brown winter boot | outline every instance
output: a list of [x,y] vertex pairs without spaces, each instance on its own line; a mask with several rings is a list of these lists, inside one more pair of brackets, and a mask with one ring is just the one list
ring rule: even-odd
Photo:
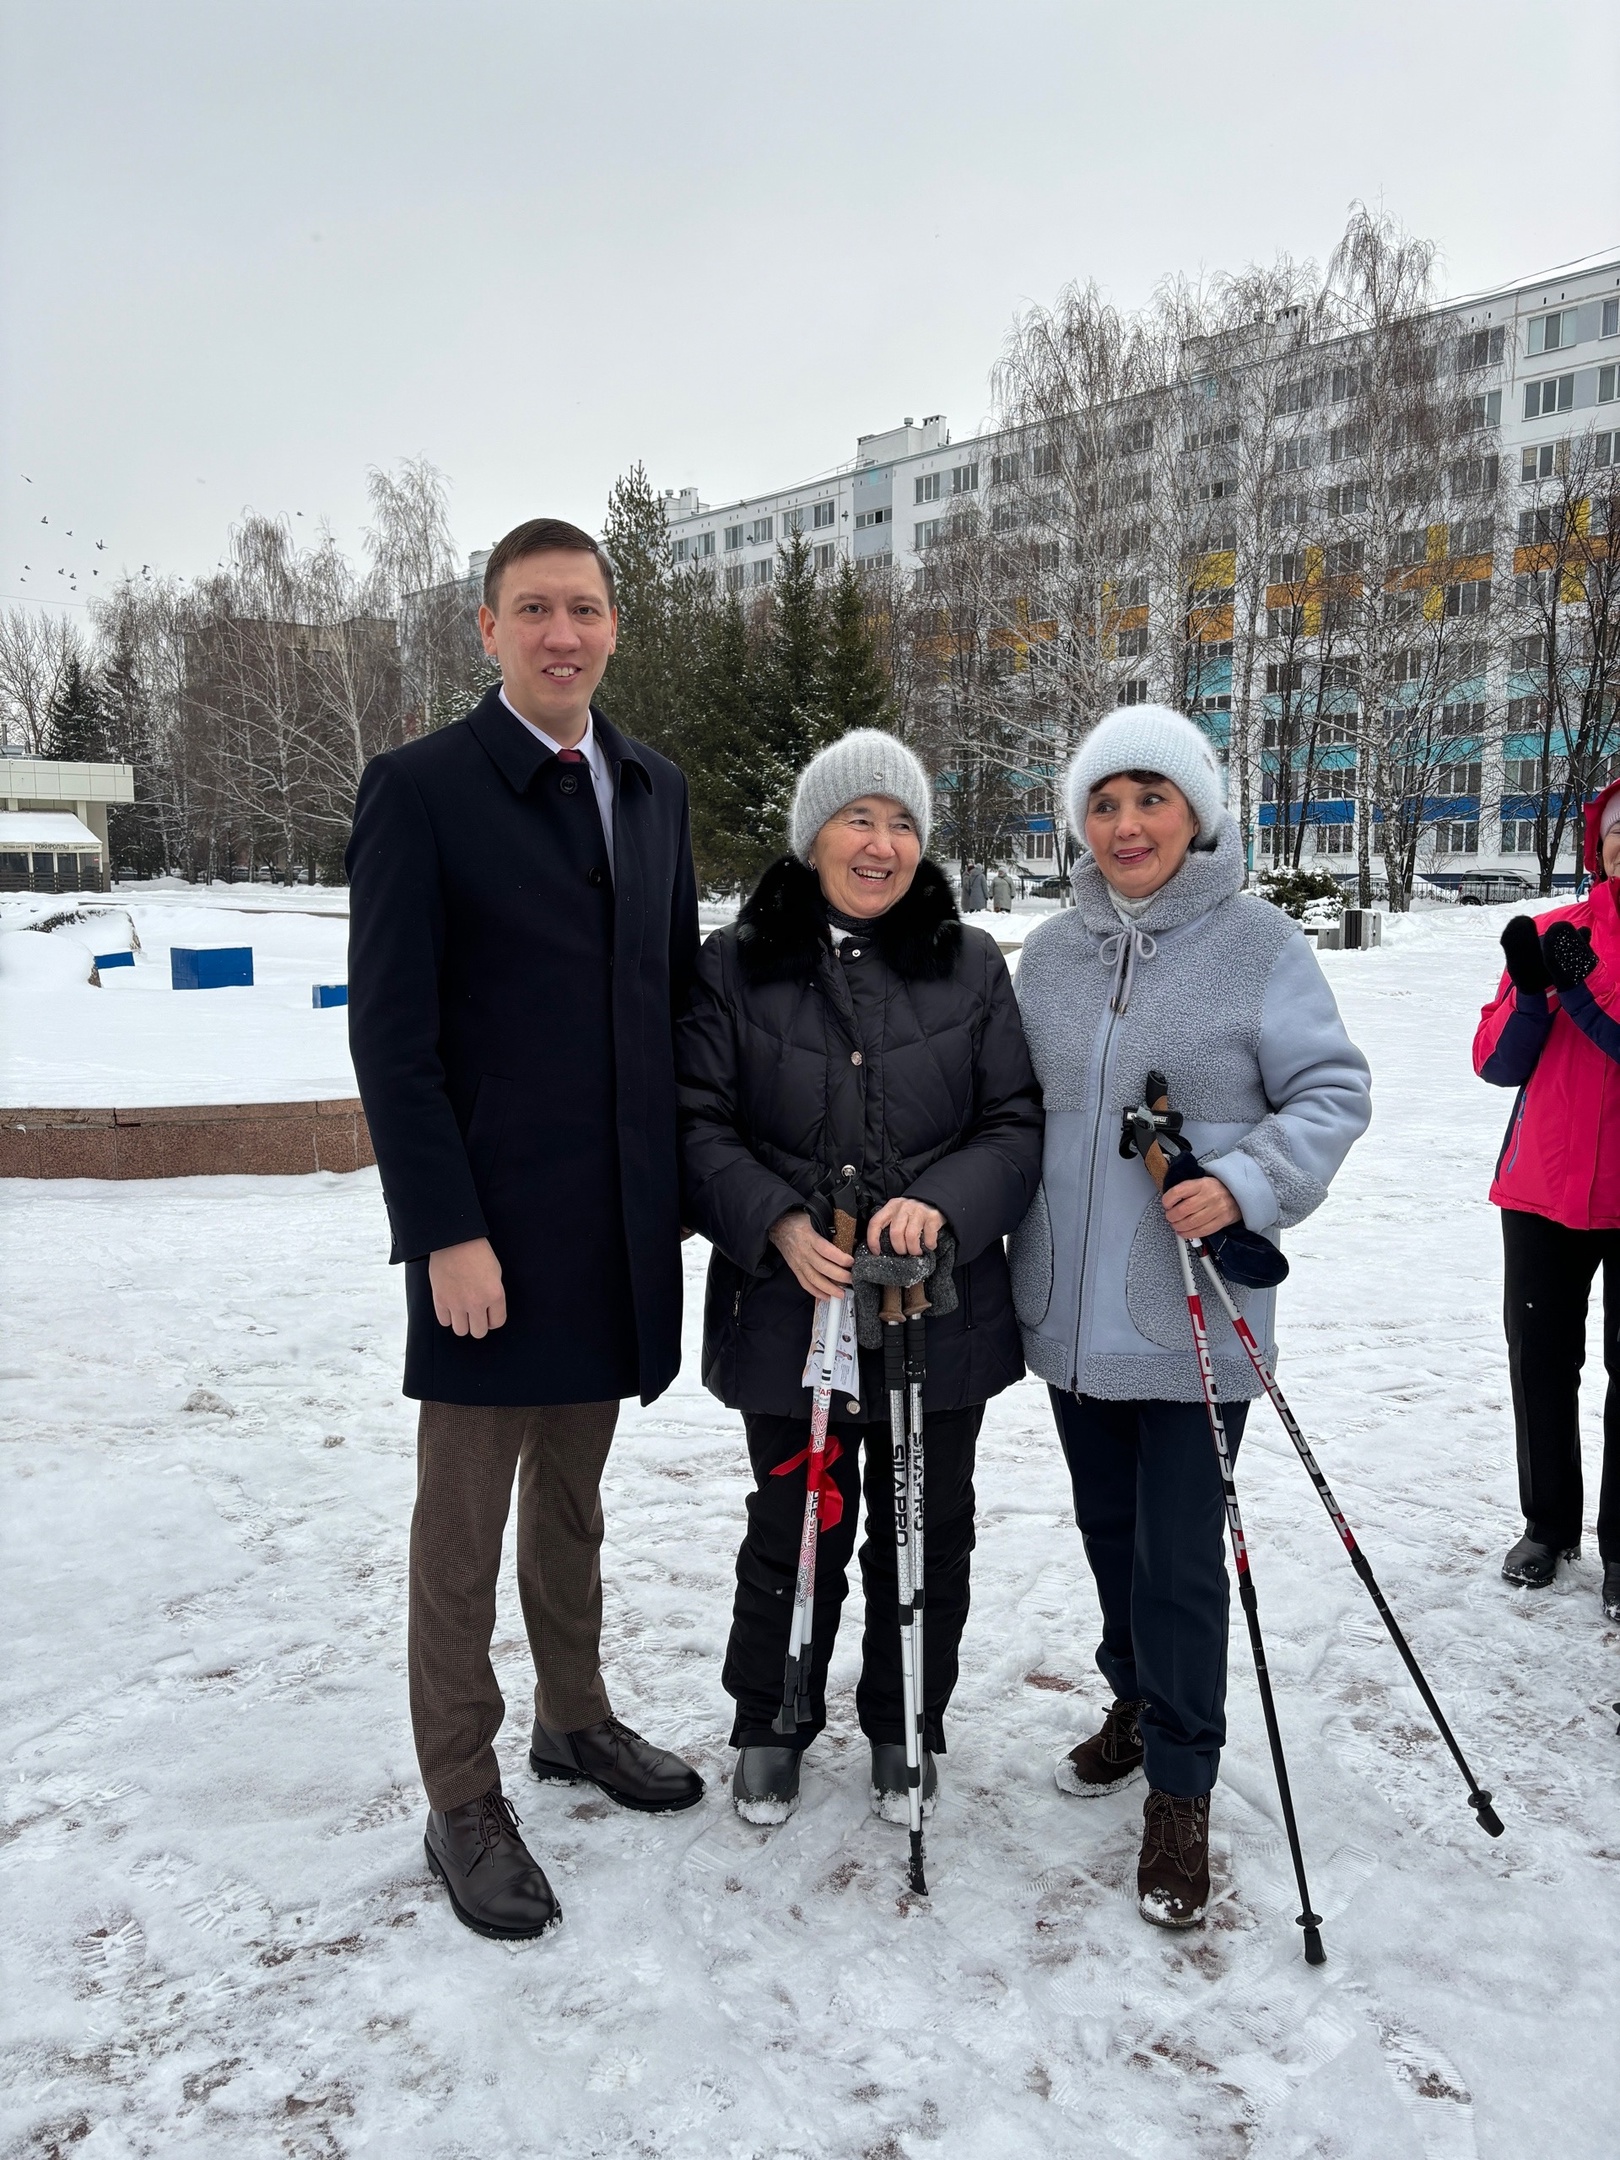
[[1202,1921],[1210,1893],[1208,1849],[1209,1796],[1179,1797],[1150,1789],[1144,1804],[1144,1832],[1137,1872],[1139,1910],[1144,1918],[1160,1927],[1187,1928]]
[[1142,1769],[1144,1751],[1138,1719],[1143,1703],[1114,1700],[1099,1731],[1077,1745],[1055,1765],[1055,1778],[1059,1789],[1073,1796],[1090,1797],[1120,1789],[1132,1782]]

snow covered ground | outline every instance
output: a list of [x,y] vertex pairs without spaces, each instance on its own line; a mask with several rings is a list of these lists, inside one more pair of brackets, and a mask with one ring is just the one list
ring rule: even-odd
[[855,1627],[836,1662],[832,1728],[809,1756],[802,1813],[772,1834],[731,1815],[720,1661],[745,1481],[739,1426],[696,1383],[697,1248],[691,1248],[688,1370],[659,1405],[626,1411],[608,1474],[607,1661],[621,1714],[703,1766],[710,1797],[689,1816],[643,1819],[524,1776],[527,1661],[513,1584],[504,1583],[496,1656],[512,1712],[501,1745],[509,1787],[566,1906],[565,1927],[535,1946],[496,1947],[460,1929],[425,1869],[403,1676],[405,1535],[414,1468],[411,1411],[397,1395],[402,1323],[375,1177],[0,1186],[6,1616],[0,2153],[85,2155],[690,2156],[1099,2156],[1359,2160],[1612,2160],[1620,1974],[1614,1951],[1620,1835],[1620,1632],[1602,1623],[1592,1547],[1552,1593],[1510,1592],[1496,1571],[1517,1528],[1494,1216],[1482,1198],[1508,1101],[1472,1080],[1466,1053],[1504,910],[1398,922],[1383,952],[1324,956],[1353,1032],[1374,1060],[1377,1118],[1324,1211],[1292,1240],[1283,1375],[1344,1505],[1508,1828],[1490,1842],[1276,1423],[1257,1410],[1239,1465],[1260,1599],[1328,1964],[1308,1970],[1241,1621],[1233,1623],[1231,1743],[1215,1805],[1216,1907],[1189,1939],[1147,1929],[1131,1901],[1142,1790],[1083,1805],[1054,1790],[1050,1764],[1101,1712],[1096,1610],[1042,1391],[1027,1383],[992,1406],[982,1446],[975,1592],[924,1904],[903,1895],[903,1834],[870,1819],[853,1703]]

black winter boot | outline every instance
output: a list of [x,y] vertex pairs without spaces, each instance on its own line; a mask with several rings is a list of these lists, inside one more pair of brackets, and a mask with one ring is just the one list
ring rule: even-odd
[[757,1745],[740,1748],[734,1770],[732,1792],[734,1808],[744,1820],[759,1826],[776,1826],[786,1821],[799,1806],[799,1785],[802,1750],[776,1746]]
[[492,1939],[526,1939],[541,1935],[560,1922],[561,1909],[544,1874],[518,1835],[519,1818],[497,1784],[479,1799],[446,1811],[430,1810],[423,1842],[431,1871],[445,1884],[455,1915],[470,1929]]
[[671,1812],[691,1807],[702,1799],[705,1789],[702,1777],[679,1755],[648,1743],[618,1719],[611,1717],[576,1731],[556,1734],[536,1720],[531,1737],[529,1770],[540,1782],[590,1782],[618,1804],[646,1812]]
[[[871,1742],[871,1810],[887,1822],[909,1825],[909,1787],[904,1743]],[[921,1811],[925,1820],[934,1812],[938,1789],[937,1765],[931,1752],[924,1751],[922,1762]]]
[[1192,1927],[1202,1921],[1210,1895],[1208,1841],[1210,1796],[1181,1797],[1150,1789],[1144,1804],[1144,1831],[1137,1872],[1139,1911],[1152,1924],[1172,1928]]
[[1605,1618],[1611,1621],[1620,1622],[1620,1560],[1604,1562],[1601,1594]]
[[1122,1789],[1133,1782],[1143,1767],[1144,1750],[1139,1721],[1143,1702],[1114,1700],[1099,1731],[1077,1745],[1055,1765],[1054,1776],[1060,1790],[1073,1796],[1090,1797]]
[[1553,1583],[1559,1561],[1579,1558],[1580,1547],[1578,1541],[1568,1549],[1541,1543],[1526,1535],[1510,1549],[1503,1562],[1502,1573],[1504,1579],[1517,1585],[1540,1588],[1547,1587]]

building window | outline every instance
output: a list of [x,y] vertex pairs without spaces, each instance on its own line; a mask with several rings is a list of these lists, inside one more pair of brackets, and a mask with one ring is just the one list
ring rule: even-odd
[[1620,366],[1612,364],[1598,369],[1597,403],[1613,402],[1620,391]]
[[1116,652],[1120,659],[1146,657],[1149,649],[1149,633],[1146,626],[1118,632],[1116,642]]
[[[755,517],[749,529],[749,543],[755,545],[772,542],[774,535],[774,522],[771,516]],[[755,582],[766,582],[764,579]]]
[[1602,308],[1600,336],[1606,338],[1620,334],[1620,298],[1604,300]]
[[[1341,462],[1364,453],[1369,439],[1369,431],[1366,421],[1356,421],[1330,430],[1329,439],[1329,462]],[[1498,399],[1499,406],[1499,393],[1493,393]]]
[[1509,795],[1538,794],[1542,786],[1543,760],[1538,756],[1505,759],[1503,769],[1503,791]]
[[1267,633],[1268,638],[1295,638],[1303,634],[1304,624],[1304,608],[1297,606],[1267,608]]
[[1435,844],[1438,852],[1449,854],[1478,854],[1478,820],[1468,820],[1442,821],[1435,826]]
[[834,543],[822,543],[814,547],[814,567],[817,572],[831,571],[834,567],[837,559],[837,549]]
[[1274,463],[1277,471],[1285,473],[1309,469],[1313,461],[1313,439],[1308,436],[1298,436],[1276,446]]
[[746,570],[744,564],[738,563],[725,566],[725,586],[728,591],[735,592],[742,590],[745,584]]
[[920,504],[930,503],[940,499],[942,476],[937,472],[917,476],[915,483],[915,503]]
[[1521,481],[1532,482],[1553,476],[1557,460],[1558,443],[1545,443],[1541,445],[1524,448],[1521,458]]
[[1142,452],[1152,448],[1153,438],[1153,420],[1144,418],[1130,423],[1121,429],[1118,439],[1118,449],[1125,454]]
[[1331,397],[1334,402],[1343,402],[1358,395],[1362,387],[1362,368],[1358,365],[1345,365],[1333,368],[1331,380]]
[[1530,321],[1527,348],[1530,356],[1567,349],[1577,342],[1577,310],[1567,309],[1536,318]]
[[1502,360],[1504,353],[1504,329],[1494,328],[1465,334],[1458,342],[1454,364],[1458,372],[1467,372]]
[[1436,774],[1433,793],[1441,797],[1476,797],[1481,793],[1483,769],[1482,763],[1463,761],[1442,766]]
[[1031,453],[1031,475],[1036,479],[1056,476],[1059,469],[1057,446],[1050,444],[1036,444]]
[[728,552],[740,549],[744,543],[744,528],[741,524],[725,527],[724,532],[724,547]]
[[1491,581],[1487,579],[1460,581],[1446,585],[1444,610],[1446,617],[1466,617],[1482,615],[1489,611],[1491,599]]
[[1303,663],[1298,661],[1284,663],[1269,663],[1266,669],[1266,689],[1269,694],[1288,695],[1300,692],[1303,687]]
[[1347,483],[1327,488],[1324,495],[1324,510],[1329,517],[1348,516],[1366,512],[1369,506],[1369,487],[1367,483]]
[[1515,673],[1542,673],[1546,664],[1546,638],[1540,634],[1513,639],[1510,650],[1510,668]]
[[1127,681],[1122,686],[1120,703],[1125,706],[1148,702],[1149,686],[1145,677]]
[[1020,455],[1016,453],[994,455],[991,462],[991,473],[992,485],[998,486],[1015,482],[1020,478],[1022,461]]
[[1305,522],[1308,509],[1308,497],[1303,491],[1288,491],[1278,495],[1272,505],[1272,524],[1278,528],[1297,526]]
[[1222,500],[1237,494],[1237,482],[1229,478],[1216,478],[1200,482],[1196,490],[1196,498],[1201,502],[1213,502]]
[[979,489],[979,466],[977,461],[951,469],[950,475],[950,492],[954,495],[975,492]]
[[1458,498],[1494,493],[1498,485],[1500,462],[1496,455],[1458,460],[1450,469],[1450,494]]
[[1275,410],[1280,416],[1308,410],[1314,402],[1315,385],[1310,378],[1301,378],[1277,386],[1274,402]]
[[1355,850],[1354,827],[1350,822],[1317,823],[1314,828],[1314,848],[1317,855],[1351,855]]
[[836,514],[836,506],[834,501],[828,500],[813,504],[812,514],[813,528],[818,529],[828,528],[834,525]]
[[1293,584],[1302,580],[1305,574],[1305,552],[1299,549],[1271,553],[1268,563],[1268,582]]
[[884,507],[856,513],[855,526],[857,531],[871,529],[893,521],[893,512],[891,507]]
[[991,516],[991,530],[997,533],[1008,533],[1020,529],[1025,520],[1017,505],[999,504],[993,510]]
[[1524,387],[1524,418],[1530,420],[1572,410],[1574,403],[1574,373],[1532,381]]
[[1508,704],[1508,730],[1510,734],[1539,731],[1545,725],[1546,701],[1542,695],[1511,698]]
[[686,538],[679,538],[671,542],[671,561],[677,565],[683,563],[687,560],[691,547],[691,542]]
[[939,541],[944,525],[944,519],[935,519],[919,522],[913,527],[913,543],[915,551],[921,552],[935,545]]
[[1494,523],[1490,517],[1455,522],[1451,525],[1448,538],[1449,552],[1454,558],[1492,553],[1494,545]]
[[1325,555],[1325,566],[1329,577],[1344,577],[1359,573],[1364,565],[1365,544],[1361,539],[1335,541],[1328,545]]
[[1530,855],[1536,853],[1536,822],[1532,819],[1512,819],[1504,818],[1501,822],[1501,835],[1500,850],[1502,854],[1521,854]]
[[1518,524],[1518,544],[1522,546],[1555,543],[1560,539],[1563,519],[1561,506],[1556,505],[1525,510],[1520,513]]
[[1620,431],[1607,431],[1595,435],[1593,439],[1593,462],[1596,467],[1610,467],[1620,461]]
[[1499,425],[1501,416],[1501,393],[1499,389],[1470,396],[1463,401],[1458,417],[1459,431],[1466,432]]
[[1034,552],[1037,573],[1054,573],[1058,570],[1060,562],[1060,544],[1054,541],[1037,543]]

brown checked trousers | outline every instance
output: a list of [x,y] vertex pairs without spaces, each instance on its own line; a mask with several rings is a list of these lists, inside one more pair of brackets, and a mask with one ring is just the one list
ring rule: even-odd
[[477,1406],[422,1401],[419,1420],[417,1493],[410,1540],[408,1661],[410,1705],[419,1765],[431,1808],[446,1810],[477,1798],[500,1781],[494,1743],[506,1710],[490,1657],[501,1552],[515,1476],[518,1489],[516,1560],[520,1600],[536,1673],[535,1714],[552,1731],[573,1732],[611,1715],[600,1671],[602,1510],[599,1487],[618,1414],[618,1401],[543,1407]]

